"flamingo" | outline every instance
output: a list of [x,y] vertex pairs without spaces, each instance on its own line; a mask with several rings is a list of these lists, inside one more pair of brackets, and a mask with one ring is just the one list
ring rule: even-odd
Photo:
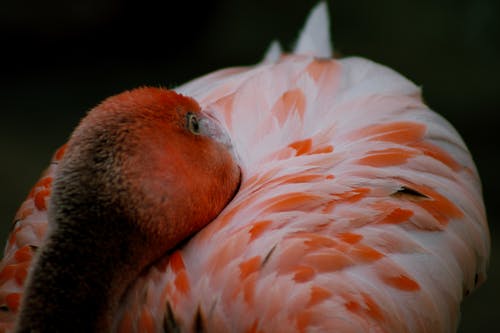
[[[44,332],[454,332],[458,326],[461,300],[485,280],[490,244],[479,176],[467,147],[452,126],[423,102],[419,88],[391,69],[358,56],[333,60],[326,5],[322,2],[313,9],[292,53],[284,53],[275,41],[262,61],[255,66],[223,69],[188,82],[172,91],[147,87],[112,97],[89,113],[66,145],[56,152],[49,167],[17,213],[0,268],[0,327],[3,332]],[[187,137],[176,132],[166,140],[157,139],[177,125],[198,132],[204,121],[204,143],[214,148],[208,153],[197,144],[199,132]],[[175,125],[151,120],[166,109],[183,115]],[[108,152],[119,152],[111,158],[122,161],[121,174],[103,161]],[[110,223],[106,229],[95,223],[91,207],[96,207]],[[79,188],[86,180],[95,186],[91,191]],[[120,224],[124,209],[131,223]],[[164,146],[174,147],[176,152],[163,153]],[[55,259],[50,260],[50,248],[56,248]],[[61,228],[69,238],[58,237]],[[174,163],[178,168],[161,171]]]

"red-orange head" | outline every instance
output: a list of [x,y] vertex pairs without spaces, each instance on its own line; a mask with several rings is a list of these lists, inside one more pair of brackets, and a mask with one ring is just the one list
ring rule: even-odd
[[[138,228],[151,237],[157,237],[165,246],[163,251],[202,227],[216,216],[234,195],[239,183],[240,173],[230,146],[230,139],[217,122],[201,110],[194,100],[172,91],[158,88],[141,88],[109,98],[90,112],[73,133],[55,185],[53,212],[60,206],[57,193],[62,183],[67,189],[67,177],[70,183],[81,182],[82,176],[88,176],[88,183],[77,186],[76,190],[83,191],[93,188],[98,191],[88,198],[88,204],[103,208],[114,214],[125,214],[126,218],[136,223]],[[78,202],[79,198],[71,196],[70,200]]]
[[[217,122],[201,110],[194,100],[171,91],[158,88],[140,88],[109,98],[89,112],[71,136],[66,152],[57,172],[49,209],[49,236],[35,265],[23,303],[19,332],[35,329],[41,331],[65,331],[64,325],[74,326],[75,316],[81,319],[80,325],[85,332],[109,330],[114,310],[127,287],[144,268],[215,218],[236,193],[240,179],[240,171],[233,154],[229,138]],[[60,322],[62,317],[70,318],[66,324]],[[59,293],[62,285],[68,291]]]

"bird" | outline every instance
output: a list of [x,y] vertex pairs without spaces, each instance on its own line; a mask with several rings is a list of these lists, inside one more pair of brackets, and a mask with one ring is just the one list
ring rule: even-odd
[[[285,53],[278,42],[272,43],[262,61],[253,66],[222,69],[193,80],[170,91],[158,88],[140,88],[108,99],[89,113],[66,144],[56,152],[48,169],[37,182],[16,215],[0,268],[0,330],[6,332],[214,332],[453,332],[458,329],[461,300],[486,280],[490,241],[480,179],[469,149],[451,124],[425,104],[420,88],[392,69],[361,57],[334,58],[330,37],[327,5],[322,1],[312,9],[293,51]],[[175,123],[193,143],[187,145],[179,138],[160,139],[172,127],[152,120],[165,109],[182,114]],[[187,153],[189,162],[177,162],[185,153],[167,153],[156,147],[159,143]],[[217,198],[217,202],[198,224],[190,221]],[[56,248],[53,260],[62,262],[61,274],[50,260],[50,248]],[[197,143],[201,136],[214,150],[211,155]],[[209,184],[188,186],[194,177]],[[179,168],[161,171],[173,163]],[[112,221],[106,228],[100,224],[107,219]],[[86,190],[79,186],[86,182],[92,186]],[[64,229],[63,237],[57,237],[57,229]],[[209,176],[213,171],[225,180]],[[204,134],[199,133],[205,120]],[[139,115],[129,114],[139,108]]]

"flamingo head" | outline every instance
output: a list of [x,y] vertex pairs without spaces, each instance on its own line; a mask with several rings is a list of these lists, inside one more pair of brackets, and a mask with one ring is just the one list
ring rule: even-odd
[[88,113],[70,137],[65,155],[58,167],[49,208],[49,233],[37,259],[22,304],[18,332],[41,331],[72,331],[77,324],[84,332],[109,331],[112,325],[114,313],[127,288],[140,273],[155,261],[215,218],[237,192],[240,179],[240,171],[231,149],[229,138],[218,122],[201,110],[194,100],[171,91],[157,88],[141,88],[109,98]]

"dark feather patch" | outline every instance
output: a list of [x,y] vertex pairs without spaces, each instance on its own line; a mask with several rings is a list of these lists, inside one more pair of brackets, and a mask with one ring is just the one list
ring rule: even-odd
[[262,267],[267,263],[275,249],[277,245],[276,243],[270,250],[267,254],[262,262],[261,267]]
[[193,332],[200,333],[206,332],[205,325],[205,320],[202,312],[200,307],[199,305],[195,315],[193,323]]
[[416,190],[406,186],[401,186],[401,188],[399,190],[392,194],[394,196],[400,196],[411,197],[415,199],[421,198],[422,199],[429,199],[429,197],[422,193]]
[[165,314],[163,323],[164,333],[180,333],[180,328],[176,320],[169,302],[167,302]]

